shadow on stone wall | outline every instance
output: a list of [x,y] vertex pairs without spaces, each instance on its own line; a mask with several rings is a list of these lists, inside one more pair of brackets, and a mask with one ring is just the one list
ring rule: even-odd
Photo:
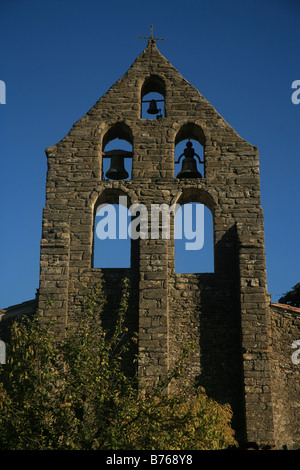
[[200,293],[199,308],[200,318],[199,333],[200,355],[200,366],[201,372],[197,379],[205,389],[208,395],[215,399],[220,403],[229,403],[233,411],[233,427],[235,428],[238,440],[242,442],[245,438],[244,432],[245,428],[244,394],[241,343],[241,327],[238,269],[237,244],[236,231],[234,225],[225,234],[215,246],[215,258],[216,266],[214,275],[199,274],[198,286]]
[[118,311],[120,307],[122,298],[122,284],[125,277],[130,280],[128,307],[124,320],[124,325],[128,330],[123,340],[129,343],[129,350],[124,360],[124,368],[129,375],[133,375],[136,373],[137,365],[135,360],[138,352],[138,345],[130,339],[138,332],[138,286],[136,276],[132,275],[130,270],[124,269],[103,269],[102,272],[104,284],[104,291],[107,298],[107,302],[103,309],[102,320],[103,328],[109,332],[113,332],[117,321]]

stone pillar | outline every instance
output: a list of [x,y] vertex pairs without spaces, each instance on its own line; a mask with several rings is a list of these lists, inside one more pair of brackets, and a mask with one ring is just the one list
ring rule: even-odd
[[139,265],[140,273],[139,296],[139,374],[141,379],[146,381],[148,385],[153,385],[160,376],[166,377],[169,366],[169,333],[168,329],[169,325],[168,316],[168,240],[149,240],[140,240],[140,254]]
[[270,332],[269,301],[266,289],[266,278],[264,245],[251,236],[251,227],[242,228],[242,224],[237,224],[238,233],[240,242],[239,250],[240,289],[241,311],[241,332],[244,378],[246,433],[247,442],[255,442],[259,445],[266,444],[274,445],[274,432],[271,387],[270,364]]
[[67,325],[68,315],[68,296],[69,274],[70,250],[70,239],[68,222],[60,220],[60,216],[56,215],[44,208],[43,233],[41,243],[40,272],[40,283],[38,299],[38,311],[42,316],[56,319],[55,327],[61,335],[64,335],[65,329]]

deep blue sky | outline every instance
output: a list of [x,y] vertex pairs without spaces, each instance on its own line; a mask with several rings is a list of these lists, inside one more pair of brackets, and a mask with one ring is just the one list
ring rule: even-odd
[[93,0],[0,0],[0,28],[1,58],[0,79],[5,81],[7,89],[7,104],[0,106],[1,134],[0,138],[1,214],[0,247],[0,308],[33,298],[38,284],[42,211],[45,199],[46,167],[45,148],[58,142],[67,134],[74,122],[84,115],[95,103],[128,69],[148,43],[137,36],[149,36],[151,23],[155,36],[164,37],[166,41],[157,41],[158,48],[171,63],[216,109],[243,138],[259,148],[262,200],[265,222],[268,289],[274,301],[300,280],[299,269],[300,263],[299,248],[300,228],[299,203],[300,105],[291,103],[292,81],[300,79],[299,41],[300,0],[294,0],[206,0],[97,1]]

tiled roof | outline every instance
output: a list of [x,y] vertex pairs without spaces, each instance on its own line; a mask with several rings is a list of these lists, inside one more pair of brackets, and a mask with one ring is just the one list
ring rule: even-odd
[[287,310],[294,311],[292,312],[300,313],[300,308],[288,305],[289,304],[273,303],[271,301],[271,306],[278,307],[276,308],[281,308]]

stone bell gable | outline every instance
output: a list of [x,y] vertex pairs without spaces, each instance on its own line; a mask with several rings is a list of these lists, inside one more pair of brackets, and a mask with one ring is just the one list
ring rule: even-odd
[[[260,198],[259,158],[257,148],[240,137],[212,106],[159,52],[154,39],[150,39],[146,48],[137,58],[129,69],[85,115],[75,123],[66,137],[46,150],[48,167],[41,247],[38,307],[44,316],[57,316],[61,334],[75,320],[81,305],[85,288],[103,279],[112,302],[118,299],[122,278],[129,277],[132,288],[132,304],[129,321],[131,328],[139,333],[139,353],[138,374],[146,381],[154,380],[168,371],[180,356],[182,343],[191,341],[195,346],[187,370],[189,380],[201,384],[209,395],[232,406],[237,437],[241,441],[273,444],[275,440],[270,368],[271,321],[266,279],[263,215]],[[141,238],[131,241],[131,262],[128,268],[98,268],[94,266],[93,255],[95,244],[95,214],[100,204],[118,204],[120,196],[126,196],[127,205],[142,204],[150,209],[151,204],[183,205],[190,202],[204,204],[212,214],[213,224],[214,267],[213,272],[180,273],[175,271],[174,215],[170,214],[171,238]],[[198,142],[203,149],[201,176],[177,178],[175,172],[175,146],[188,139]],[[129,178],[115,180],[107,178],[103,169],[104,159],[114,155],[106,151],[106,146],[116,138],[125,140],[131,148],[126,155],[132,164]],[[160,113],[155,120],[143,116],[143,101],[150,91],[162,96]]]

